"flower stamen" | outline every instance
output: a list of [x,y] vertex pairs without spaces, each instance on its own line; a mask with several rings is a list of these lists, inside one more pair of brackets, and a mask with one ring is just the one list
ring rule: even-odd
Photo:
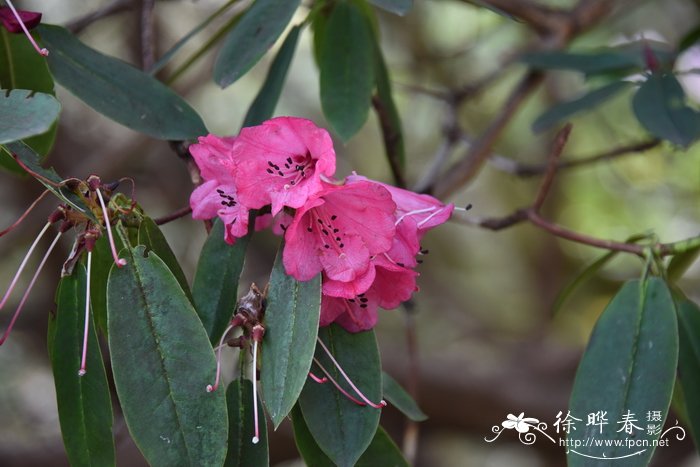
[[111,229],[110,220],[108,215],[108,211],[101,193],[99,188],[95,188],[103,213],[103,217],[107,232],[111,250],[114,261],[117,267],[121,267],[126,266],[127,262],[124,258],[119,258],[117,253],[116,248]]
[[28,39],[38,53],[43,56],[48,56],[49,52],[46,48],[40,48],[30,33],[21,17],[10,0],[6,0],[7,5],[8,5]]
[[347,398],[356,404],[362,406],[368,405],[357,399],[351,395],[336,381],[319,361],[314,357],[314,361],[316,364],[326,376],[338,390],[342,394]]
[[[7,328],[0,339],[0,345],[2,345],[8,337],[16,321],[19,316],[34,285],[49,256],[55,247],[62,234],[60,231],[56,236],[42,259],[25,292]],[[3,306],[5,301],[3,300]]]
[[259,441],[259,428],[258,411],[257,388],[257,351],[258,341],[254,339],[253,344],[253,357],[251,373],[252,372],[251,378],[253,387],[253,401],[254,423],[254,435],[252,439],[252,444],[257,444]]
[[348,376],[320,338],[316,337],[318,342],[344,378],[351,387],[361,399],[367,403],[371,407],[379,409],[386,406],[386,402],[382,399],[378,404],[371,401],[360,391]]
[[214,385],[210,384],[206,386],[206,391],[211,392],[216,391],[218,387],[220,382],[221,364],[221,349],[227,345],[223,344],[225,339],[228,334],[234,327],[233,325],[229,325],[224,332],[216,349],[217,353],[217,365],[215,381]]
[[0,238],[6,234],[12,230],[23,221],[26,217],[36,206],[49,192],[49,190],[44,190],[40,195],[25,211],[14,223],[5,229],[0,232]]
[[0,310],[3,308],[7,301],[16,284],[19,277],[26,265],[29,258],[36,247],[40,240],[51,225],[50,222],[47,222],[34,241],[27,252],[18,269],[14,277],[11,282],[5,295],[0,303]]
[[319,384],[325,384],[327,381],[328,383],[328,378],[324,376],[325,377],[320,378],[313,373],[314,372],[309,372],[309,377],[315,382]]
[[91,269],[92,251],[88,250],[87,259],[87,270],[86,291],[85,318],[83,342],[80,370],[79,368],[78,376],[82,376],[86,374],[86,364],[88,340],[89,322],[90,300],[90,289]]

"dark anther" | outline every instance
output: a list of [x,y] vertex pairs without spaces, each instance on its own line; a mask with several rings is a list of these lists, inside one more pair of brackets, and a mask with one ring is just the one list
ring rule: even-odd
[[465,206],[465,210],[468,211],[471,209],[472,209],[473,205],[470,203]]
[[330,247],[327,243],[326,245],[325,243],[324,248],[329,249]]
[[324,235],[328,235],[329,233],[326,229],[322,229],[322,231]]
[[291,158],[292,157],[289,157],[285,160],[290,164],[294,163],[293,162]]
[[396,264],[401,267],[405,267],[404,263],[400,262],[397,262]]
[[335,220],[337,219],[337,215],[332,215],[331,218],[331,220]]
[[307,227],[307,231],[310,232],[312,232],[313,229],[311,227]]
[[280,228],[284,231],[286,232],[287,228],[288,227],[283,224],[280,224]]
[[317,221],[319,224],[323,224],[323,221],[321,219],[317,219]]
[[275,167],[275,165],[270,161],[268,161],[269,168],[270,167]]
[[348,299],[349,302],[354,303],[355,303],[355,299]]
[[268,167],[267,172],[270,174],[274,174],[273,170],[269,168]]
[[365,307],[366,309],[368,305],[364,303],[360,304],[360,307],[364,309]]
[[344,243],[340,243],[339,246],[340,248],[344,248]]
[[419,259],[416,260],[418,264],[422,264],[423,262],[423,260]]
[[333,233],[338,233],[339,231],[339,229],[335,228],[333,229]]

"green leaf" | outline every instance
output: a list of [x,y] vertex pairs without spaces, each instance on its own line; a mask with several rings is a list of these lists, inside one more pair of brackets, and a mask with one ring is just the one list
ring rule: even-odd
[[40,164],[41,157],[33,149],[23,142],[19,141],[0,146],[9,156],[22,162],[34,177],[63,202],[68,204],[83,215],[96,222],[97,220],[92,212],[84,203],[79,196],[62,185],[63,179],[55,172],[53,168],[47,169],[43,168]]
[[58,117],[61,108],[60,104],[52,95],[21,89],[16,89],[9,91],[0,90],[0,113],[3,123],[0,127],[0,144],[16,141],[44,133],[50,129],[53,123]]
[[370,0],[370,3],[380,8],[392,13],[402,16],[406,14],[413,6],[413,0]]
[[601,87],[585,94],[573,100],[557,104],[545,112],[536,119],[532,126],[533,132],[539,132],[550,128],[574,115],[594,108],[618,94],[624,89],[630,86],[630,82],[618,81]]
[[[45,58],[37,53],[29,41],[21,34],[11,34],[4,29],[0,29],[0,89],[27,89],[48,94],[55,95],[53,78],[50,73]],[[53,145],[57,129],[56,121],[46,133],[29,138],[25,142],[42,156],[46,156]],[[5,167],[17,173],[24,173],[16,163],[0,156],[0,165],[4,165],[4,161],[11,163]]]
[[274,43],[284,30],[300,3],[300,0],[256,0],[240,20],[236,26],[227,36],[214,66],[214,80],[223,88],[232,84],[255,65]]
[[596,275],[607,263],[617,256],[618,252],[616,251],[610,251],[599,258],[589,265],[581,272],[568,284],[559,292],[552,307],[552,315],[558,314],[569,297],[579,288],[585,283]]
[[298,399],[308,375],[314,354],[319,323],[321,300],[321,279],[320,274],[310,281],[300,282],[285,273],[282,257],[283,248],[280,248],[271,274],[267,299],[267,308],[265,314],[265,324],[266,328],[261,370],[261,384],[267,411],[276,429],[290,411]]
[[700,254],[700,245],[690,248],[673,256],[667,269],[667,275],[669,282],[675,282],[679,280],[687,270],[697,259]]
[[335,6],[324,28],[320,57],[320,92],[323,111],[331,126],[344,141],[348,140],[362,127],[368,116],[374,84],[374,59],[371,51],[374,47],[371,27],[360,9],[352,3],[344,2]]
[[680,84],[674,75],[669,73],[654,73],[641,85],[632,100],[633,108],[635,115],[641,124],[653,135],[683,147],[687,147],[700,136],[700,113],[686,105],[686,96]]
[[407,467],[410,465],[403,456],[401,451],[391,438],[381,426],[379,426],[369,446],[357,462],[356,467],[373,467],[377,466],[388,467]]
[[[571,415],[582,420],[569,435],[569,442],[585,443],[590,437],[624,441],[634,436],[637,441],[646,440],[650,447],[592,446],[568,451],[568,462],[571,467],[600,465],[600,461],[583,455],[612,458],[638,454],[614,461],[616,466],[638,466],[647,464],[654,451],[653,443],[659,436],[647,432],[647,412],[657,411],[662,415],[658,425],[663,425],[671,400],[678,358],[678,330],[674,305],[669,291],[664,281],[658,278],[650,278],[646,282],[634,281],[627,282],[613,299],[599,318],[577,371],[570,403]],[[606,411],[608,424],[602,427],[586,424],[587,414]],[[639,429],[633,429],[634,434],[627,434],[619,422],[630,413]]]
[[306,465],[310,467],[335,467],[335,465],[325,453],[321,449],[316,442],[305,421],[299,404],[296,404],[291,411],[291,417],[293,426],[295,442],[299,452],[301,454]]
[[227,326],[235,310],[239,279],[244,264],[246,248],[250,237],[246,236],[238,239],[233,246],[224,241],[224,226],[220,219],[217,219],[201,252],[192,288],[192,292],[197,313],[213,345],[218,342]]
[[[331,383],[319,384],[308,378],[299,400],[303,417],[316,442],[327,456],[336,464],[341,467],[354,465],[369,445],[376,432],[381,410],[367,406],[360,406],[345,397]],[[334,324],[319,330],[319,336],[329,349],[356,386],[373,402],[379,402],[381,398],[381,372],[378,348],[373,330],[352,334]],[[316,357],[329,372],[331,376],[351,394],[357,397],[321,348],[317,346]],[[319,376],[324,375],[315,363],[311,369]]]
[[398,382],[385,372],[382,372],[382,389],[384,398],[390,403],[410,419],[418,422],[426,420],[428,417],[420,408],[412,397],[404,389]]
[[271,65],[264,83],[250,107],[244,119],[243,127],[258,125],[264,121],[272,117],[275,108],[279,99],[285,79],[295,51],[301,29],[301,26],[294,26],[290,31]]
[[374,107],[379,119],[383,135],[385,150],[389,163],[395,174],[402,175],[405,164],[405,147],[401,120],[393,98],[391,86],[388,72],[381,49],[375,38],[374,43],[374,70],[376,81],[376,99],[374,103]]
[[694,303],[688,300],[683,300],[678,303],[679,338],[680,342],[679,351],[679,379],[685,398],[686,406],[691,430],[696,446],[700,446],[700,400],[698,396],[700,392],[700,308]]
[[177,259],[162,232],[152,219],[148,217],[144,217],[139,226],[138,233],[138,243],[147,247],[147,249],[154,251],[158,257],[162,260],[173,274],[190,301],[194,303],[186,277]]
[[196,35],[209,25],[213,21],[220,17],[229,9],[239,1],[237,0],[229,0],[217,10],[214,12],[202,22],[181,38],[166,52],[152,66],[148,71],[149,75],[154,75],[164,68],[183,46],[188,42]]
[[229,425],[228,451],[224,465],[228,467],[249,466],[269,466],[269,459],[266,418],[261,406],[258,406],[258,415],[260,426],[260,438],[257,444],[251,443],[254,435],[254,423],[252,406],[253,396],[253,386],[250,380],[234,380],[229,385],[226,391],[226,397],[228,409]]
[[647,61],[651,55],[657,61],[655,65],[660,69],[666,69],[671,68],[676,57],[675,52],[669,49],[668,44],[651,41],[645,39],[611,48],[603,48],[581,52],[543,51],[523,54],[519,61],[538,69],[551,69],[568,70],[582,72],[587,76],[598,75],[612,75],[621,77],[628,74],[648,69],[650,65]]
[[51,327],[51,334],[49,339],[51,362],[53,370],[60,424],[64,443],[70,464],[74,466],[115,466],[115,449],[112,434],[113,415],[108,384],[99,344],[92,319],[89,323],[86,367],[87,373],[82,377],[77,374],[80,368],[84,333],[87,279],[85,267],[78,263],[72,275],[61,279],[57,300],[57,311]]
[[224,391],[206,392],[206,386],[214,381],[216,372],[216,360],[205,331],[189,301],[175,278],[163,261],[152,252],[146,256],[144,245],[134,249],[124,248],[119,255],[127,260],[127,266],[111,269],[108,284],[108,314],[109,344],[115,385],[127,425],[134,441],[150,464],[156,466],[184,465],[219,466],[225,460],[228,425]]
[[185,140],[206,134],[207,130],[200,116],[179,96],[172,90],[151,76],[118,59],[103,54],[85,45],[65,29],[57,26],[47,25],[40,25],[38,29],[45,45],[51,52],[47,58],[50,69],[55,79],[77,97],[97,111],[127,127],[155,138],[169,140]]
[[[409,465],[396,445],[383,428],[380,426],[366,451],[362,455],[355,465],[359,467],[373,467],[377,466],[388,467],[405,467]],[[314,439],[304,419],[300,408],[297,404],[291,412],[295,439],[298,449],[307,465],[311,467],[334,467],[335,465],[322,451]]]

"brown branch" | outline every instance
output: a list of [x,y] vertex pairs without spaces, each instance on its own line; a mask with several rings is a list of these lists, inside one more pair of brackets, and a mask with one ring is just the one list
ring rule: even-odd
[[142,70],[150,70],[155,62],[155,36],[154,32],[155,26],[154,14],[155,0],[141,0],[140,28],[141,34],[141,42]]
[[572,129],[572,124],[566,124],[557,134],[548,158],[547,170],[538,190],[536,197],[531,209],[538,214],[549,193],[555,176],[557,171],[557,165]]
[[562,17],[566,18],[567,14],[566,10],[551,8],[529,0],[463,0],[464,2],[498,11],[504,13],[525,23],[534,30],[540,34],[544,35],[551,34],[558,26],[562,21]]
[[[539,85],[543,80],[543,73],[536,71],[530,71],[518,84],[512,91],[500,113],[496,116],[481,136],[475,142],[458,162],[450,168],[440,182],[431,191],[438,197],[446,197],[473,179],[479,172],[484,163],[491,155],[494,144],[523,102]],[[577,35],[591,27],[603,18],[612,8],[614,2],[607,0],[580,0],[576,6],[564,16],[557,14],[557,25],[541,40],[541,49],[562,49]],[[502,3],[508,4],[514,9],[518,5],[525,5],[529,2],[498,0],[489,0],[489,5],[496,7]]]
[[113,0],[112,2],[99,9],[73,20],[66,24],[66,28],[74,34],[77,34],[94,22],[100,19],[131,9],[135,4],[137,0]]
[[[657,147],[661,144],[661,140],[657,139],[653,139],[645,141],[621,146],[592,156],[573,158],[570,160],[559,162],[557,166],[557,170],[575,168],[592,164],[603,161],[607,161],[626,156],[642,153]],[[530,177],[543,174],[547,169],[547,164],[521,164],[511,159],[500,156],[492,156],[491,161],[496,168],[505,172],[522,177]]]
[[192,209],[189,205],[174,212],[159,218],[154,219],[155,225],[162,225],[172,221],[183,217],[191,213]]
[[542,81],[544,75],[538,71],[531,71],[524,76],[508,98],[500,112],[483,133],[466,152],[462,159],[449,169],[440,182],[431,191],[439,198],[443,198],[449,195],[468,182],[478,173],[486,160],[490,157],[493,146],[522,103],[537,87]]

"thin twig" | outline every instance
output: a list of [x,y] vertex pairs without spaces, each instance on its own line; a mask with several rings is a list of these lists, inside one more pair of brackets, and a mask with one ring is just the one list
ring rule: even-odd
[[99,9],[73,20],[66,24],[66,28],[74,34],[77,34],[94,22],[100,19],[131,9],[135,4],[137,0],[113,0],[112,2]]
[[678,254],[700,245],[700,236],[692,237],[681,241],[669,243],[656,243],[652,245],[646,245],[602,239],[577,232],[551,222],[542,217],[539,212],[549,193],[559,165],[558,162],[572,127],[567,124],[557,135],[548,158],[547,170],[538,190],[535,200],[530,207],[518,209],[508,216],[495,218],[461,220],[480,227],[496,231],[504,229],[525,221],[548,232],[557,237],[577,243],[611,251],[625,252],[643,257],[650,248],[660,257]]
[[[414,315],[415,311],[413,302],[410,300],[404,303],[405,313],[404,311],[406,342],[409,366],[407,386],[408,392],[415,401],[419,401],[420,371],[419,354]],[[417,422],[407,419],[403,440],[403,454],[408,461],[409,465],[414,465],[417,451],[418,440],[420,428]]]
[[538,190],[536,197],[531,209],[535,212],[539,213],[544,202],[550,191],[557,169],[558,162],[572,129],[572,125],[569,123],[562,128],[556,135],[548,160],[547,170]]
[[552,33],[562,21],[562,17],[566,17],[568,12],[565,10],[551,8],[529,0],[461,0],[474,5],[488,8],[505,14],[523,22],[539,33],[544,35]]
[[439,198],[444,198],[463,186],[474,178],[479,172],[485,161],[490,157],[493,146],[522,103],[537,87],[542,81],[544,75],[538,71],[531,71],[524,76],[503,105],[502,109],[485,131],[466,152],[460,161],[448,169],[441,181],[430,190]]
[[192,212],[192,208],[190,206],[186,206],[174,212],[159,218],[154,219],[155,225],[162,225],[190,214]]
[[[557,170],[567,169],[590,165],[599,162],[612,160],[616,158],[642,153],[655,148],[661,144],[661,140],[657,139],[652,139],[646,141],[625,145],[611,149],[595,155],[584,157],[573,157],[569,160],[559,162],[557,166]],[[493,166],[502,171],[521,177],[530,177],[543,174],[547,169],[547,164],[521,164],[516,161],[502,156],[494,155],[490,160]]]
[[142,70],[150,70],[155,62],[155,36],[154,31],[155,27],[154,14],[155,0],[141,0],[142,3],[141,8],[140,22],[141,30],[141,44],[142,66]]

